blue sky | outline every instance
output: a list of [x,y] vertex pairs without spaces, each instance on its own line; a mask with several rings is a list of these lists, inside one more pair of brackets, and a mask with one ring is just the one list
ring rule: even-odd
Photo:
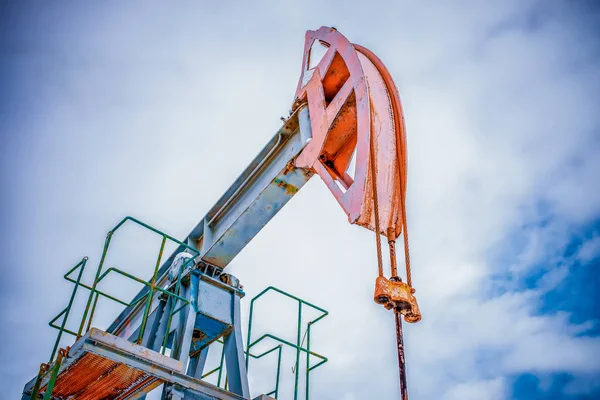
[[[416,2],[307,2],[256,1],[218,5],[207,2],[2,2],[0,6],[0,177],[1,319],[0,383],[7,398],[15,398],[48,355],[54,334],[46,324],[66,303],[69,289],[61,275],[86,253],[97,264],[105,233],[125,215],[133,215],[182,239],[280,126],[279,117],[287,114],[299,76],[305,30],[328,25],[375,52],[387,65],[399,88],[407,121],[409,166],[408,206],[414,283],[424,319],[405,328],[409,386],[412,399],[596,399],[600,397],[600,112],[600,9],[594,1],[523,0],[438,2],[434,6]],[[398,392],[392,316],[371,301],[376,269],[372,235],[350,224],[322,182],[315,177],[230,265],[231,272],[239,277],[251,297],[270,284],[291,292],[331,311],[313,337],[315,348],[331,360],[311,377],[313,399],[395,399]],[[287,335],[295,316],[275,301],[260,322],[261,329]],[[123,244],[120,255],[129,262],[155,250],[140,239]],[[250,370],[253,393],[266,386],[266,364]],[[283,369],[284,388],[293,376],[288,367]],[[98,323],[110,321],[111,313],[105,310]],[[125,293],[127,288],[116,282],[114,289]]]

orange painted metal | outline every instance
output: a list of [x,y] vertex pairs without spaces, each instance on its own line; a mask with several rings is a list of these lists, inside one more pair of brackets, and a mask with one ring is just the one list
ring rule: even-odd
[[[383,64],[373,53],[361,46],[352,44],[334,28],[322,27],[316,31],[308,31],[306,35],[302,69],[293,109],[308,106],[312,137],[295,161],[295,166],[313,170],[322,178],[348,216],[349,222],[375,231],[378,268],[374,298],[376,302],[394,310],[396,329],[401,399],[408,399],[401,315],[408,322],[419,322],[421,316],[412,285],[405,203],[407,172],[406,139],[403,114],[398,92],[389,73]],[[402,282],[397,271],[395,241],[403,233],[407,283]],[[384,277],[380,235],[386,236],[390,250],[391,279]],[[328,49],[317,63],[313,60],[319,45]]]
[[[296,93],[295,108],[306,103],[309,109],[313,138],[295,160],[295,167],[312,169],[322,178],[348,216],[350,222],[375,230],[375,221],[373,187],[376,183],[379,209],[379,233],[385,236],[390,228],[397,239],[403,228],[403,208],[406,191],[406,142],[403,115],[398,93],[385,67],[368,49],[352,44],[334,28],[322,27],[316,31],[308,31],[306,35],[302,72]],[[309,69],[314,47],[320,45],[327,48],[323,57],[314,68]],[[372,144],[375,161],[375,174],[369,167]],[[355,165],[354,175],[349,170]]]
[[376,303],[381,304],[387,309],[394,309],[404,316],[405,322],[414,323],[420,321],[421,317],[420,310],[414,295],[415,290],[405,283],[399,280],[393,279],[387,279],[380,275],[376,280],[374,299]]
[[[312,133],[312,139],[295,160],[295,167],[311,169],[321,177],[346,213],[350,222],[377,232],[379,275],[376,282],[375,301],[402,314],[407,322],[418,322],[421,317],[411,283],[405,208],[407,173],[406,137],[404,119],[399,95],[391,76],[379,58],[366,48],[351,43],[334,28],[322,27],[315,31],[308,31],[306,35],[301,75],[297,88],[294,109],[304,106],[308,106]],[[407,279],[406,284],[399,279],[396,264],[395,241],[403,231]],[[386,279],[383,275],[379,235],[386,235],[390,247],[391,279]],[[313,59],[319,46],[323,46],[326,50],[320,60]]]
[[86,400],[109,399],[125,399],[142,390],[146,392],[160,385],[162,381],[151,375],[123,364],[91,353],[87,353],[59,375],[57,382],[52,393],[53,398]]

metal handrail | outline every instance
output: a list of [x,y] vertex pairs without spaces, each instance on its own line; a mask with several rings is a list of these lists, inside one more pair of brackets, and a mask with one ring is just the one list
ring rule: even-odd
[[[248,369],[250,349],[263,340],[270,338],[292,348],[296,349],[295,375],[294,396],[294,400],[298,399],[299,368],[301,352],[305,352],[307,357],[306,368],[306,378],[305,399],[309,400],[309,379],[311,371],[328,361],[326,357],[310,350],[310,327],[328,315],[328,311],[300,298],[275,287],[269,286],[253,298],[250,303],[249,322],[247,338],[246,367]],[[298,316],[297,343],[295,344],[271,334],[265,334],[253,342],[251,342],[251,337],[253,316],[254,302],[270,291],[273,291],[292,299],[298,302]],[[302,308],[303,304],[323,313],[317,318],[308,322],[306,331],[307,339],[307,348],[302,347],[301,339],[302,323]],[[279,377],[280,361],[279,359],[277,377],[276,390],[270,393],[275,393],[276,398],[278,393]],[[314,356],[322,360],[311,367],[310,364],[310,356]]]
[[45,377],[50,374],[49,380],[46,386],[46,389],[42,400],[51,400],[52,396],[52,392],[58,376],[58,373],[62,364],[63,360],[66,356],[68,352],[68,348],[64,349],[60,349],[56,360],[52,365],[48,364],[41,364],[40,369],[30,396],[30,400],[38,400],[42,382]]
[[[175,293],[160,287],[156,284],[158,271],[166,242],[169,240],[192,251],[196,257],[199,253],[197,250],[161,231],[132,217],[127,216],[108,232],[105,242],[101,258],[95,278],[91,286],[80,282],[88,260],[87,255],[64,275],[64,279],[74,284],[73,290],[67,306],[49,322],[49,326],[59,330],[48,364],[43,365],[49,365],[53,363],[61,339],[64,332],[78,338],[82,336],[87,321],[86,333],[90,329],[99,297],[104,297],[127,307],[134,306],[146,300],[140,331],[136,342],[141,343],[146,326],[151,304],[155,293],[159,292],[176,299],[183,304],[175,310],[171,307],[168,320],[168,330],[173,316],[191,303],[179,295],[180,282],[183,271],[188,264],[193,261],[194,256],[185,261],[178,272],[175,288]],[[128,221],[133,222],[162,236],[161,246],[152,277],[149,281],[145,281],[113,266],[102,273],[102,270],[113,234]],[[149,287],[150,291],[129,303],[98,289],[97,285],[112,272],[116,273]],[[66,328],[67,321],[69,317],[76,293],[79,287],[89,290],[90,294],[77,332]],[[76,280],[69,276],[79,269]],[[54,323],[63,316],[60,326]]]
[[[64,279],[74,284],[68,305],[50,321],[49,325],[59,331],[48,363],[41,366],[36,382],[35,393],[39,392],[41,381],[51,370],[52,376],[52,387],[66,351],[60,350],[58,358],[55,358],[62,336],[65,332],[78,338],[85,332],[90,331],[99,296],[103,297],[128,307],[133,307],[145,301],[142,319],[136,343],[141,343],[144,335],[154,295],[159,292],[173,299],[170,303],[169,316],[167,320],[165,336],[161,347],[163,354],[166,349],[168,336],[173,316],[191,303],[179,295],[182,273],[199,253],[196,249],[128,215],[107,233],[102,254],[92,286],[80,282],[89,258],[85,257],[64,275]],[[294,400],[298,397],[299,362],[301,353],[305,352],[307,356],[306,365],[306,399],[309,400],[309,372],[327,362],[327,358],[310,350],[310,327],[329,314],[327,311],[311,303],[272,286],[269,286],[251,300],[250,307],[246,355],[246,368],[250,358],[258,359],[278,350],[278,358],[275,389],[267,394],[278,397],[281,366],[281,358],[283,345],[296,349]],[[151,280],[146,281],[115,267],[102,271],[113,234],[128,221],[133,222],[158,234],[163,237]],[[298,302],[298,322],[297,343],[295,344],[271,334],[266,334],[250,343],[253,315],[254,303],[270,290],[290,298]],[[181,266],[177,276],[174,292],[157,285],[158,273],[167,239],[194,253],[192,257],[186,260]],[[147,292],[129,303],[98,289],[98,285],[112,272],[149,287]],[[77,291],[80,286],[90,292],[78,331],[69,330],[66,326]],[[301,338],[303,304],[322,313],[319,317],[309,322],[306,331],[306,348],[302,347]],[[250,349],[266,339],[271,339],[280,343],[258,355],[251,353]],[[224,355],[223,350],[219,366],[203,375],[201,380],[218,371],[219,375],[217,385],[220,386],[223,371]],[[317,364],[310,366],[310,355],[321,359]],[[49,399],[52,391],[50,383],[46,389],[44,399]],[[70,276],[79,269],[76,280]],[[60,325],[55,324],[62,316]],[[224,387],[228,387],[226,378]],[[175,308],[178,302],[182,304]]]
[[[86,255],[82,260],[67,272],[63,277],[67,280],[69,275],[79,268],[79,273],[76,280],[74,281],[75,283],[69,302],[66,308],[61,311],[54,319],[50,321],[49,325],[59,330],[48,364],[51,364],[54,360],[63,332],[66,332],[72,334],[73,332],[65,328],[75,296],[85,268],[88,258]],[[60,327],[54,325],[54,322],[64,314],[63,320]]]
[[[167,338],[173,316],[190,304],[188,300],[179,295],[181,276],[186,266],[199,254],[198,250],[149,225],[129,216],[127,216],[112,229],[107,234],[101,258],[94,280],[91,286],[82,283],[81,279],[89,257],[83,257],[81,261],[72,268],[64,275],[64,279],[74,284],[68,305],[50,321],[49,325],[59,331],[48,363],[41,364],[31,399],[37,398],[42,379],[51,371],[52,376],[44,394],[44,400],[49,399],[63,358],[66,356],[67,350],[60,350],[57,358],[55,359],[60,341],[64,333],[80,338],[87,320],[86,332],[90,330],[94,314],[96,309],[99,296],[102,296],[127,307],[135,306],[145,299],[146,301],[138,337],[135,343],[141,343],[143,338],[154,294],[160,292],[181,302],[181,306],[174,310],[172,304],[169,314],[165,336]],[[152,277],[149,281],[145,281],[115,267],[108,268],[103,274],[102,270],[112,237],[116,231],[128,221],[135,223],[158,234],[162,237],[161,245]],[[167,239],[193,252],[195,256],[183,262],[179,270],[175,287],[175,293],[157,286],[157,276]],[[98,285],[111,271],[149,287],[148,292],[129,303],[108,294],[98,289]],[[90,291],[87,303],[77,332],[70,330],[66,326],[77,291],[80,286]],[[74,280],[70,275],[74,272],[79,269],[78,277]],[[60,326],[54,323],[63,316]],[[163,346],[167,345],[163,341]]]
[[[95,293],[97,284],[99,283],[108,248],[115,232],[127,222],[130,221],[160,235],[162,238],[161,246],[152,278],[149,284],[150,289],[148,293],[135,300],[139,300],[145,297],[147,298],[146,305],[143,316],[142,328],[145,328],[150,307],[155,290],[159,289],[156,285],[156,281],[165,244],[167,239],[191,251],[195,256],[199,255],[198,250],[151,226],[142,222],[134,217],[128,216],[122,220],[112,229],[108,232],[105,243],[102,255],[86,307],[80,330],[81,330],[87,317],[87,313],[91,306],[90,316],[88,323],[87,330],[90,329],[98,298],[97,293],[92,306],[92,299]],[[140,328],[140,335],[137,341],[139,342],[143,336],[143,330]],[[140,279],[138,282],[142,283]]]
[[[279,387],[280,369],[281,363],[282,343],[276,346],[257,355],[253,354],[247,350],[243,352],[250,357],[255,359],[259,359],[277,350],[278,350],[278,359],[276,376],[275,389],[265,395],[273,395],[277,398]],[[219,365],[213,369],[203,374],[200,379],[204,379],[213,374],[219,371],[217,382],[217,386],[220,387],[220,383],[222,378],[222,373],[224,365],[224,356],[225,352],[223,346]],[[219,339],[215,341],[223,345],[224,345],[223,340]]]

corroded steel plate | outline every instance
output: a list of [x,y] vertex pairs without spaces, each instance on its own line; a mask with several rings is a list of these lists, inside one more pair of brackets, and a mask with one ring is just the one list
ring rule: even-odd
[[[389,228],[397,238],[403,230],[402,214],[406,189],[406,142],[403,115],[398,93],[387,69],[373,53],[361,46],[352,44],[334,28],[323,27],[316,31],[308,31],[306,35],[302,72],[296,94],[296,104],[308,103],[313,138],[294,162],[296,167],[313,169],[325,182],[348,216],[350,222],[375,230],[374,195],[374,184],[377,188],[377,203],[379,207],[379,223],[381,234],[388,236]],[[326,51],[316,66],[311,68],[315,50],[320,46],[326,47]]]

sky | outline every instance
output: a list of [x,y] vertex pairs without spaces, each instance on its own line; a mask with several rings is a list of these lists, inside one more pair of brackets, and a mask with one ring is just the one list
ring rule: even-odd
[[[328,25],[379,55],[396,81],[404,107],[408,140],[408,208],[413,282],[424,320],[404,327],[410,399],[533,399],[588,400],[600,398],[600,6],[593,0],[530,0],[429,2],[283,1],[226,2],[122,2],[109,0],[81,2],[0,1],[0,248],[0,320],[0,384],[6,398],[16,398],[48,357],[56,334],[46,323],[67,304],[71,288],[61,276],[87,254],[94,269],[98,262],[106,232],[127,214],[134,216],[178,238],[184,238],[282,124],[279,118],[288,114],[300,73],[305,31]],[[311,348],[330,359],[311,374],[311,399],[344,400],[399,398],[393,316],[371,300],[377,268],[372,232],[351,225],[324,184],[315,176],[227,268],[245,285],[244,318],[246,322],[249,299],[271,284],[322,307],[331,313],[311,331]],[[122,237],[114,263],[146,276],[159,244],[134,231]],[[294,338],[295,306],[275,297],[260,303],[256,330]],[[272,389],[273,359],[250,365],[250,382],[253,396]],[[293,354],[284,354],[281,400],[291,398]],[[126,297],[136,292],[127,283],[116,282],[106,287]],[[116,312],[108,305],[98,316],[98,328],[106,327]]]

